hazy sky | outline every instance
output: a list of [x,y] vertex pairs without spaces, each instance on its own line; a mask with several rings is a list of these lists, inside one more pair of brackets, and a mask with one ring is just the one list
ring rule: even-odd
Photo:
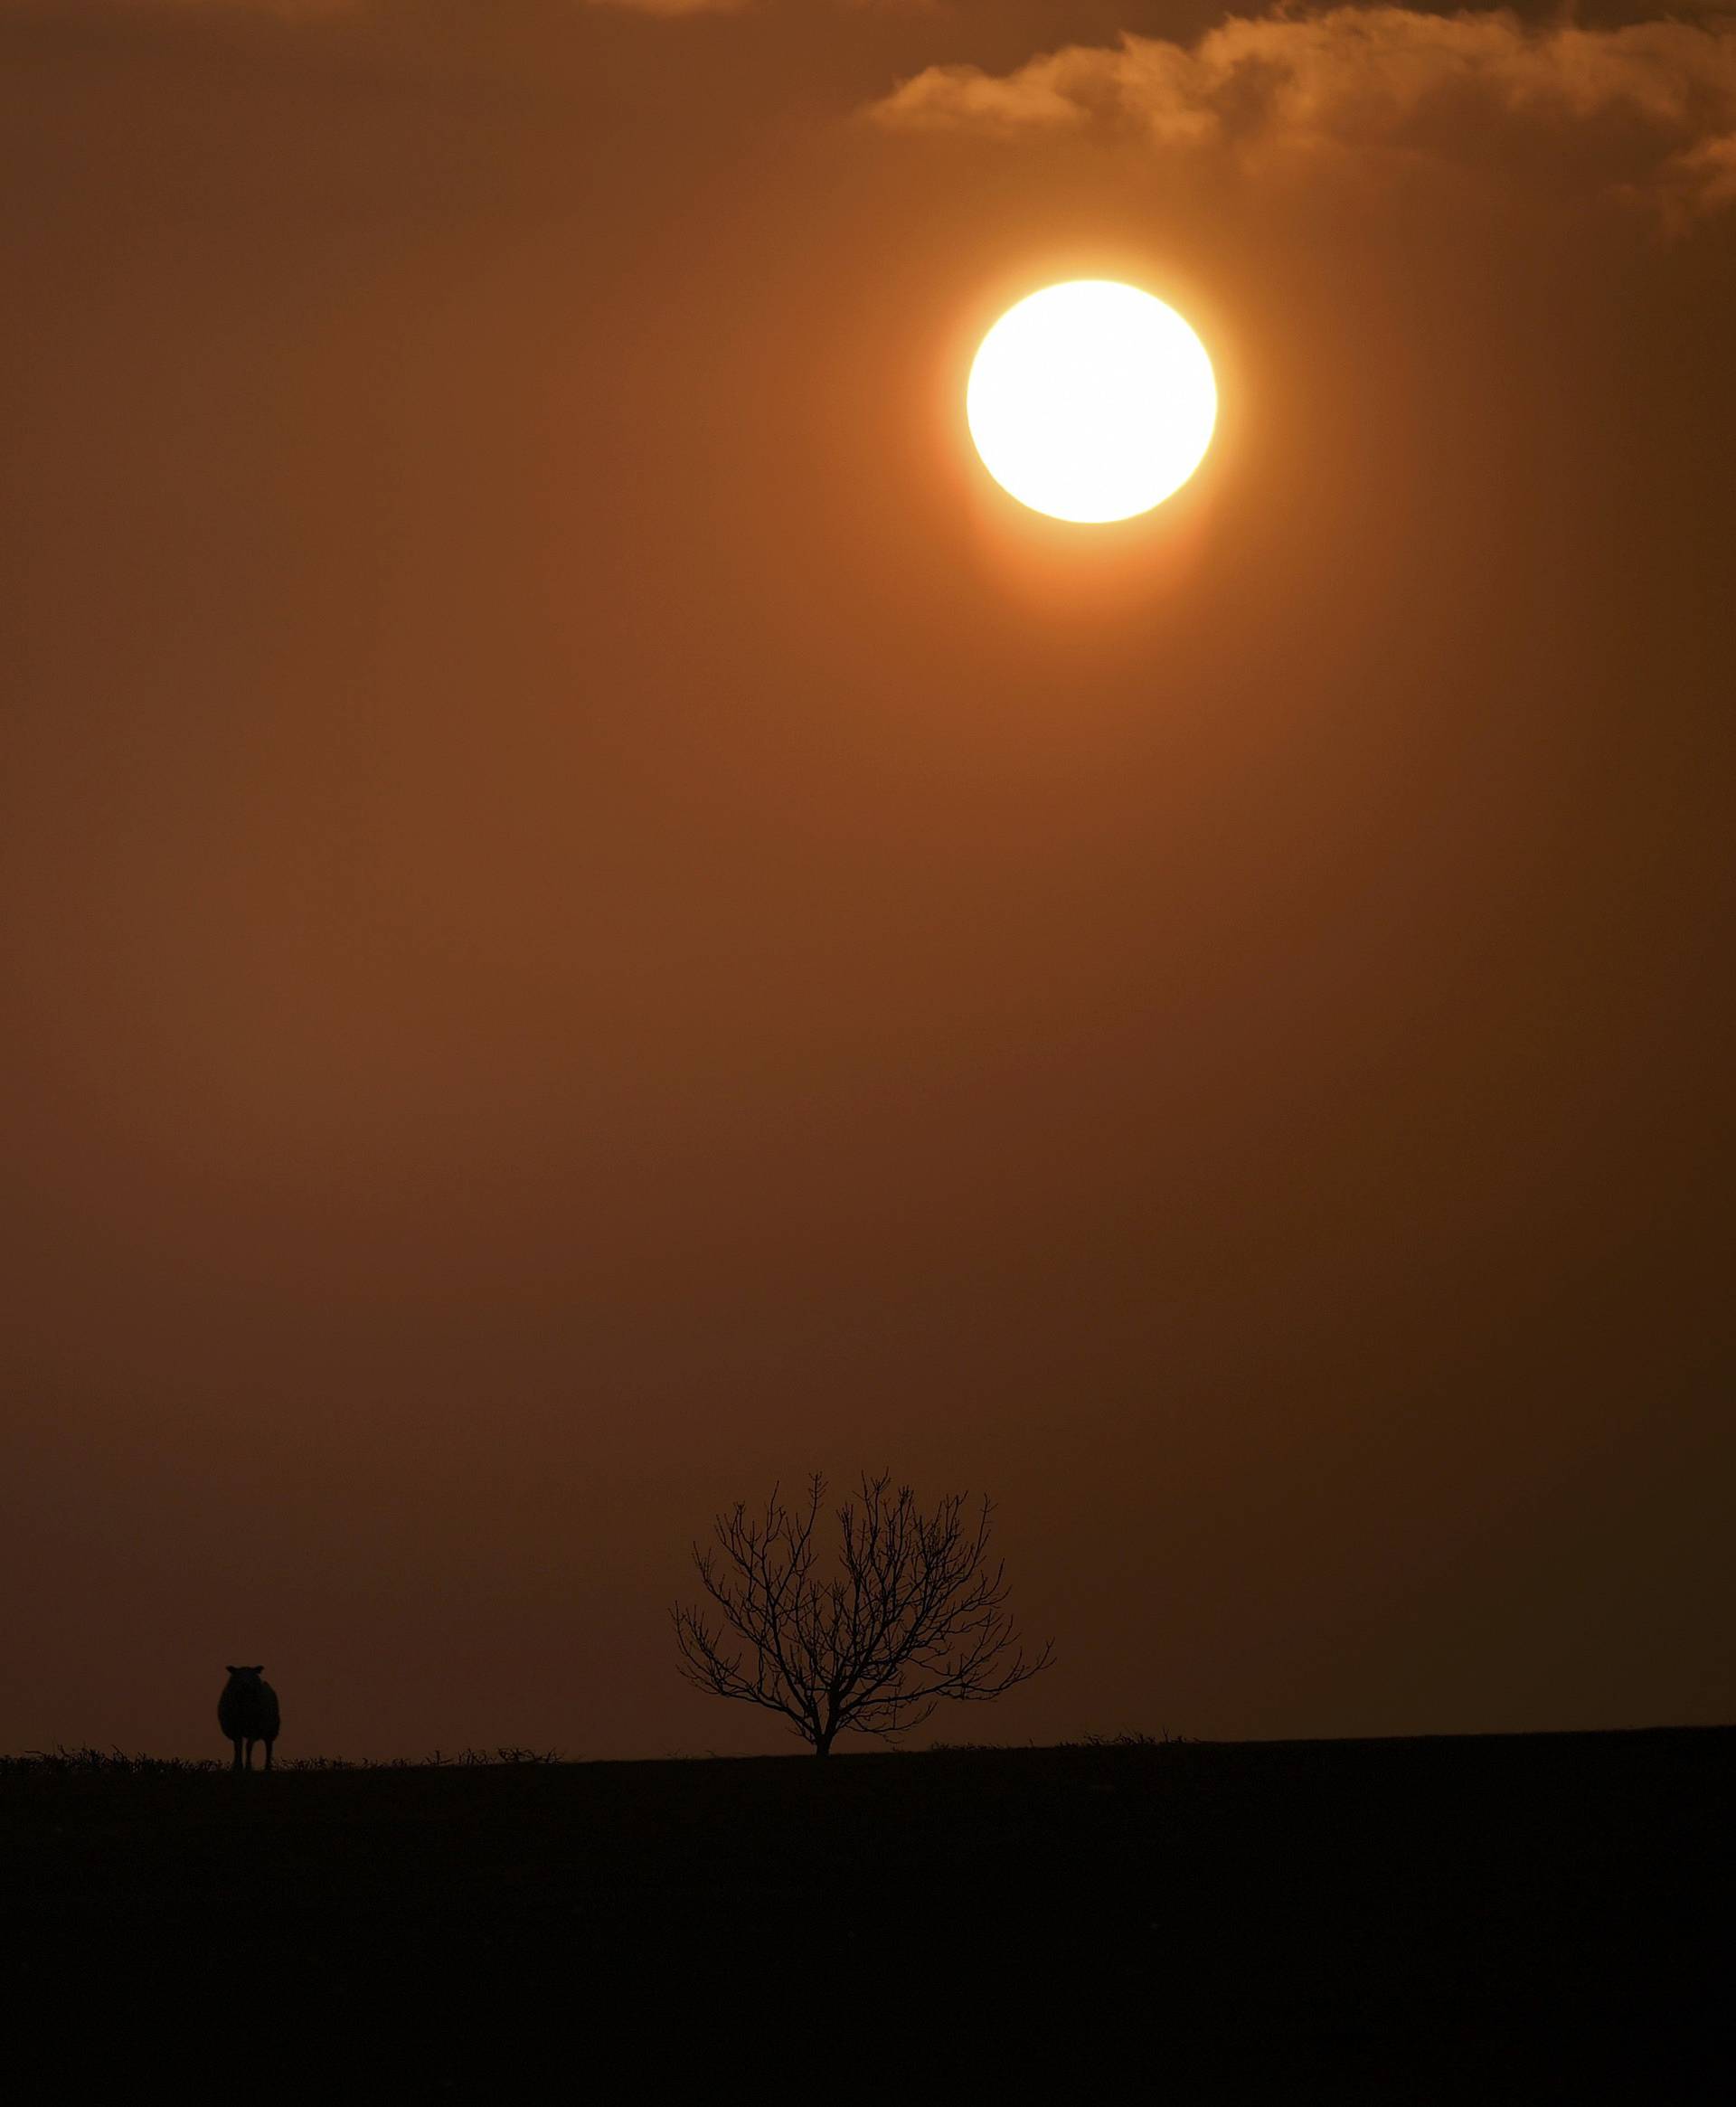
[[[786,0],[696,11],[550,0],[0,0],[0,1044],[5,1044],[0,1749],[72,1741],[212,1753],[223,1662],[262,1660],[285,1697],[287,1755],[527,1742],[596,1755],[781,1746],[775,1726],[680,1684],[665,1614],[712,1510],[817,1467],[991,1490],[1025,1623],[1060,1655],[1046,1678],[936,1732],[1017,1740],[1134,1727],[1229,1736],[1613,1725],[1736,1716],[1730,1298],[1730,715],[1736,687],[1736,14],[1252,14],[1112,0]],[[974,462],[961,393],[980,333],[1024,292],[1073,275],[1131,278],[1184,310],[1218,364],[1220,437],[1195,481],[1143,524],[1078,530],[1020,512]]]

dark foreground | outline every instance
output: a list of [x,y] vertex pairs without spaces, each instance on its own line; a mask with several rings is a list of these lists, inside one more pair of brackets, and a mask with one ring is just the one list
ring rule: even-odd
[[131,2090],[236,2102],[363,2088],[385,2098],[662,2091],[670,2074],[724,2097],[978,2098],[1102,2090],[1198,2100],[1717,2100],[1730,2081],[1725,1872],[1736,1729],[1406,1742],[977,1751],[906,1755],[254,1775],[13,1772],[0,1777],[0,1874],[22,1957],[6,1970],[13,2040],[33,2039],[69,2097],[93,2055],[131,2065]]

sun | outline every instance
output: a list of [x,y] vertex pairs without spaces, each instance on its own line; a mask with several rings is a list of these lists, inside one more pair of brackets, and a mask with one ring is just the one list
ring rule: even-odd
[[1011,496],[1033,510],[1075,524],[1102,524],[1130,518],[1160,504],[1191,477],[1209,446],[1216,420],[1217,393],[1212,363],[1195,332],[1174,308],[1135,287],[1106,280],[1080,280],[1051,286],[1012,307],[986,335],[971,369],[966,412],[975,446],[990,474]]

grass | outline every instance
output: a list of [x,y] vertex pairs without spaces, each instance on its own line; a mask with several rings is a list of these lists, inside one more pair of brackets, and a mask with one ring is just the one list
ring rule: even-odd
[[[230,1759],[164,1757],[85,1746],[70,1749],[60,1746],[0,1756],[0,1777],[78,1775],[192,1776],[227,1773],[233,1768]],[[559,1751],[499,1745],[492,1749],[467,1747],[452,1753],[437,1749],[421,1758],[354,1759],[323,1756],[277,1757],[273,1772],[391,1772],[561,1764],[572,1760]],[[1057,1745],[1065,1749],[1143,1749],[1185,1745],[1190,1738],[1165,1733],[1122,1732],[1106,1734],[1091,1733]],[[978,1755],[1006,1753],[1005,1744],[971,1741],[936,1741],[917,1751],[895,1749],[896,1753]],[[683,1760],[726,1761],[712,1754]]]
[[[72,1749],[58,1746],[51,1751],[28,1751],[15,1755],[0,1755],[0,1777],[86,1775],[156,1777],[228,1774],[232,1769],[231,1760],[167,1758],[87,1746]],[[567,1761],[559,1752],[505,1746],[490,1750],[467,1748],[456,1752],[435,1751],[423,1758],[358,1759],[317,1756],[277,1758],[272,1765],[274,1772],[391,1772],[555,1764]]]
[[[222,1762],[186,1762],[90,1749],[34,1752],[0,1762],[0,1876],[21,1959],[10,1963],[10,2010],[28,2018],[70,1991],[116,2041],[167,2029],[166,2050],[231,2027],[287,2064],[351,2069],[357,2041],[389,2057],[388,2097],[458,2090],[498,2098],[552,2067],[571,2092],[575,2041],[588,2043],[637,2014],[635,2057],[672,2056],[690,2038],[710,2081],[743,2028],[800,2063],[904,2074],[873,2096],[926,2097],[910,2044],[936,2035],[965,2098],[1021,2096],[1043,2059],[1087,2055],[1090,2043],[1132,2036],[1160,2069],[1172,2097],[1403,2101],[1591,2096],[1564,2084],[1571,2048],[1639,2072],[1630,2096],[1667,2101],[1716,2096],[1677,2074],[1718,2051],[1723,1988],[1713,1934],[1724,1897],[1714,1841],[1727,1832],[1736,1731],[1220,1745],[1137,1732],[1046,1748],[938,1748],[929,1758],[561,1762],[551,1752],[510,1748],[437,1753],[417,1762],[289,1762],[241,1781]],[[62,2065],[96,2034],[81,2022],[56,2035]]]

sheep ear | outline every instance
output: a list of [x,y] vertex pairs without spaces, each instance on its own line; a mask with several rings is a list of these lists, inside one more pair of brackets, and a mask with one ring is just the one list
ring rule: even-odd
[[250,1671],[257,1675],[263,1673],[263,1664],[257,1664]]
[[237,1671],[235,1668],[232,1664],[226,1664],[226,1672],[231,1675],[234,1675]]

